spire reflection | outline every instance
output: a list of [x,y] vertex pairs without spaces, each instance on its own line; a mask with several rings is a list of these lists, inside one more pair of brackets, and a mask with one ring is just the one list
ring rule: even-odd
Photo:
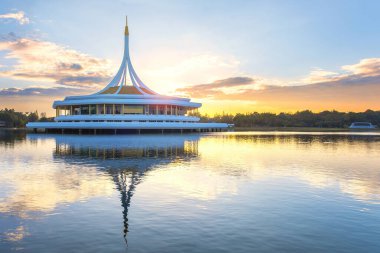
[[153,170],[160,165],[172,163],[181,162],[198,157],[198,147],[199,135],[167,135],[165,136],[149,135],[147,136],[100,136],[95,139],[91,136],[56,136],[56,145],[53,155],[55,160],[62,160],[66,163],[80,164],[90,166],[96,166],[97,169],[104,170],[111,176],[120,195],[124,228],[123,233],[126,243],[129,230],[128,213],[131,204],[132,197],[136,190],[137,185],[143,180],[148,171]]

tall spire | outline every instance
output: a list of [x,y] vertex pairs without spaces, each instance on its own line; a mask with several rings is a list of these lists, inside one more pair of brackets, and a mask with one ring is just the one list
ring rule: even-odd
[[126,19],[125,32],[125,36],[128,36],[129,35],[128,24],[128,20],[126,15]]
[[[158,94],[146,86],[137,75],[132,65],[129,53],[129,33],[127,15],[126,20],[124,42],[124,53],[122,62],[120,67],[118,71],[114,77],[106,87],[100,91],[94,94],[130,94],[153,95],[158,95]],[[128,86],[126,82],[127,79],[131,81],[132,86]]]

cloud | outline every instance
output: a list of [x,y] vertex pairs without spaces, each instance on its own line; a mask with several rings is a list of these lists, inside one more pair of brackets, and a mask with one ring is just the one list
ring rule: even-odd
[[331,81],[332,79],[336,79],[339,77],[339,73],[331,71],[324,70],[320,68],[315,68],[310,72],[309,76],[302,80],[300,81],[303,83],[311,84],[314,83],[318,83],[327,81]]
[[[181,88],[177,90],[195,98],[205,98],[217,101],[235,101],[240,103],[244,101],[254,102],[256,107],[276,108],[276,111],[283,110],[289,110],[312,109],[316,110],[325,109],[356,110],[362,110],[370,108],[376,109],[380,109],[380,102],[378,98],[380,93],[380,59],[376,58],[362,60],[356,64],[343,66],[341,73],[316,69],[312,71],[309,77],[300,81],[296,81],[297,85],[272,85],[268,83],[253,87],[249,85],[255,83],[259,83],[266,79],[251,78],[247,77],[236,77],[220,80],[207,84],[200,84]],[[232,89],[220,89],[226,87],[235,87]]]
[[77,87],[86,87],[93,89],[104,86],[111,76],[112,73],[110,61],[90,56],[67,47],[50,42],[26,38],[18,38],[13,34],[9,34],[0,40],[0,51],[6,51],[5,59],[16,59],[17,63],[8,70],[0,71],[0,76],[15,79],[19,79],[31,81],[39,81],[52,82],[63,85]]
[[86,91],[82,89],[69,88],[65,87],[40,88],[42,87],[30,87],[26,88],[8,88],[0,89],[0,97],[5,96],[5,97],[16,96],[62,96],[62,94],[69,95],[75,95],[82,94]]
[[[229,55],[222,55],[218,53],[208,51],[195,53],[184,48],[183,50],[177,50],[174,48],[164,48],[151,52],[150,50],[148,56],[140,55],[136,62],[136,68],[145,70],[141,73],[145,82],[150,85],[152,89],[156,90],[165,94],[169,94],[174,95],[174,90],[179,87],[192,84],[210,82],[217,79],[220,79],[220,74],[222,73],[226,76],[237,76],[242,75],[239,69],[240,62],[233,56]],[[144,59],[143,64],[139,64],[138,59]]]
[[242,100],[279,101],[286,101],[290,103],[293,101],[298,101],[299,103],[306,102],[309,100],[322,101],[344,100],[347,102],[359,100],[365,102],[366,98],[370,98],[378,95],[380,91],[380,75],[373,77],[366,77],[358,79],[346,79],[338,81],[327,82],[314,84],[295,86],[270,86],[268,85],[259,90],[249,89],[241,90],[237,92],[228,94],[224,93],[219,93],[213,99],[230,100]]
[[10,13],[2,14],[0,15],[0,19],[12,19],[17,21],[22,25],[30,23],[30,21],[28,17],[26,17],[25,13],[22,11],[21,11],[14,13]]
[[366,59],[362,59],[359,63],[351,65],[346,65],[341,68],[355,75],[365,76],[369,76],[380,75],[380,58],[368,58]]
[[186,94],[192,97],[201,97],[205,95],[208,96],[215,96],[218,94],[224,94],[221,88],[228,88],[247,85],[250,85],[254,83],[254,79],[250,77],[230,77],[232,78],[228,78],[214,81],[215,82],[204,84],[200,84],[186,87],[177,89],[176,91],[185,93]]

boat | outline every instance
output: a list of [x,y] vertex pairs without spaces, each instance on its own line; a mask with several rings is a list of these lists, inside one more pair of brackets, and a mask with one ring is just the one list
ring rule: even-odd
[[25,126],[36,131],[67,133],[106,133],[147,132],[158,131],[162,133],[167,132],[198,132],[221,131],[228,129],[230,126],[225,123],[205,123],[200,121],[198,110],[203,104],[194,102],[189,98],[178,97],[162,95],[154,91],[144,84],[137,74],[132,64],[129,49],[129,31],[127,19],[124,31],[124,53],[120,67],[113,79],[101,90],[93,94],[78,96],[70,96],[66,97],[62,100],[54,101],[53,106],[56,112],[56,115],[53,122],[30,122]]
[[373,123],[367,122],[354,122],[348,127],[351,129],[375,129],[376,127],[376,125],[371,124]]

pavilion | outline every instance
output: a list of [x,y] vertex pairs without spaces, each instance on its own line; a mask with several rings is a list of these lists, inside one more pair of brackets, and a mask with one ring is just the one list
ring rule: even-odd
[[162,95],[157,93],[144,84],[138,76],[131,62],[129,50],[129,33],[128,24],[126,23],[124,34],[124,52],[122,62],[120,67],[113,79],[101,90],[93,94],[80,96],[69,96],[62,100],[53,102],[53,107],[56,111],[56,116],[53,122],[29,122],[26,127],[36,130],[41,129],[47,132],[76,133],[96,133],[104,132],[121,133],[131,131],[139,133],[157,131],[163,132],[176,131],[180,132],[187,131],[221,131],[226,129],[230,126],[225,123],[201,123],[199,117],[194,116],[202,104],[193,102],[188,98],[175,97]]

